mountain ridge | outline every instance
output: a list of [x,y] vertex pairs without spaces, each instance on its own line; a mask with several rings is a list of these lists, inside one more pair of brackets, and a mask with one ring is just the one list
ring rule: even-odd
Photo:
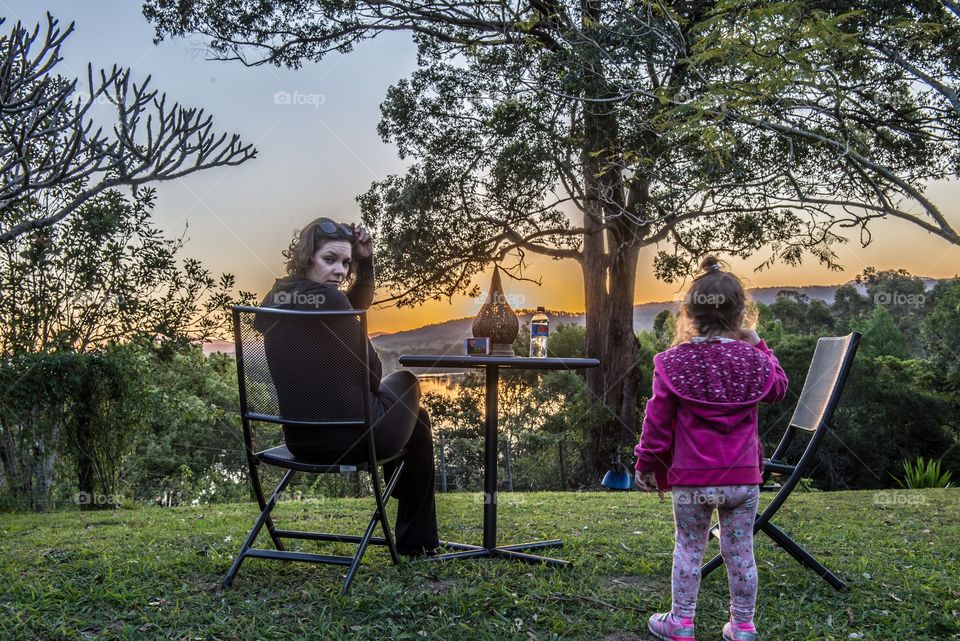
[[[420,327],[393,332],[375,332],[370,334],[371,340],[381,357],[386,372],[398,369],[397,360],[400,354],[409,353],[446,353],[461,354],[463,349],[463,339],[472,335],[473,317],[463,317],[431,323]],[[780,291],[795,291],[810,298],[832,303],[836,289],[844,285],[854,285],[862,295],[866,287],[853,281],[846,283],[831,285],[780,286],[753,288],[748,290],[754,300],[766,304],[772,303]],[[652,329],[655,316],[665,309],[677,312],[682,294],[671,300],[642,303],[634,305],[634,330],[638,331]],[[546,309],[546,313],[553,323],[574,323],[582,325],[585,321],[585,312],[573,312]],[[204,353],[220,352],[233,353],[232,342],[214,341],[203,345]],[[527,323],[535,310],[520,309],[516,313],[523,323]],[[921,277],[928,289],[940,279]]]
[[[473,318],[467,317],[427,325],[422,327],[388,334],[384,333],[372,339],[384,366],[385,373],[400,368],[397,360],[401,354],[463,354],[463,339],[472,335]],[[866,291],[865,285],[851,281],[843,284],[830,285],[781,286],[752,288],[747,289],[754,301],[766,304],[772,303],[780,291],[794,291],[813,299],[821,300],[832,305],[836,289],[844,285],[853,285],[863,295]],[[677,312],[683,294],[673,300],[643,303],[634,305],[634,331],[652,330],[654,318],[665,309]],[[546,312],[552,323],[575,323],[583,326],[585,320],[585,312],[567,312],[547,309]],[[520,310],[517,314],[522,323],[528,323],[533,310]],[[940,280],[938,279],[921,277],[928,290]]]

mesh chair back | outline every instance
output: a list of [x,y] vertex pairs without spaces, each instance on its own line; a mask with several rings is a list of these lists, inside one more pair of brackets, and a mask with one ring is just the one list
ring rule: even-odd
[[241,377],[241,410],[245,418],[287,424],[341,426],[366,424],[369,413],[366,320],[364,311],[295,311],[264,308],[234,307],[234,317],[237,346],[238,373]]
[[852,354],[848,355],[852,342],[860,338],[857,333],[841,337],[825,337],[819,338],[803,387],[790,423],[792,427],[812,432],[817,430],[824,422],[829,420],[832,408],[839,399],[839,395],[842,389],[841,376],[845,376]]

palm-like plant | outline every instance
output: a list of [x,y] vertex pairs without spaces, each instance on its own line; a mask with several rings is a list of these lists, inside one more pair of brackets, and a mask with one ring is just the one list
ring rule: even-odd
[[911,463],[908,459],[903,461],[903,479],[896,479],[901,487],[912,489],[935,488],[948,488],[952,486],[952,472],[948,470],[941,470],[941,461],[932,459],[926,460],[921,456]]

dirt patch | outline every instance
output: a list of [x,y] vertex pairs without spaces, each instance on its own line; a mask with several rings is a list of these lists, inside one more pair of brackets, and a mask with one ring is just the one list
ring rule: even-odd
[[459,582],[455,579],[439,579],[426,581],[422,585],[423,590],[436,595],[446,594],[452,590]]
[[649,641],[649,635],[639,635],[636,633],[617,632],[603,637],[601,641]]
[[613,577],[603,580],[601,584],[604,590],[623,590],[627,589],[647,591],[661,591],[670,589],[669,583],[661,577],[653,577],[637,575],[632,575],[628,576]]

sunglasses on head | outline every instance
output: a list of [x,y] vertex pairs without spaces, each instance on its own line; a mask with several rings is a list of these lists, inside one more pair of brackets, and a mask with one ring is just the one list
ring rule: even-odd
[[330,221],[322,221],[316,228],[325,235],[330,236],[342,235],[350,239],[354,239],[354,234],[353,230],[349,225],[341,223],[337,223]]

